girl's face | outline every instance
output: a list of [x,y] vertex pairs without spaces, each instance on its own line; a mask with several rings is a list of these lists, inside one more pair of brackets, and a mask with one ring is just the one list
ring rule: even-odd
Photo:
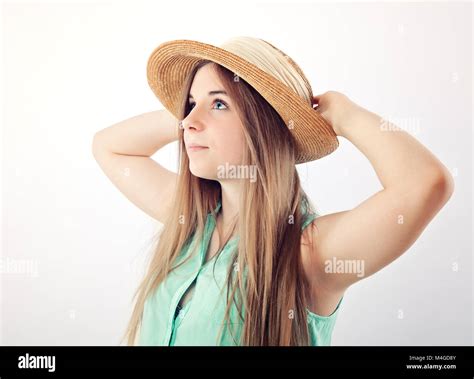
[[[184,130],[184,140],[190,163],[190,171],[196,176],[212,180],[224,179],[221,174],[227,165],[241,165],[244,142],[243,126],[231,99],[226,93],[220,81],[211,64],[207,64],[198,70],[191,85],[188,101],[191,110],[182,122]],[[204,149],[191,149],[190,144],[205,145]]]

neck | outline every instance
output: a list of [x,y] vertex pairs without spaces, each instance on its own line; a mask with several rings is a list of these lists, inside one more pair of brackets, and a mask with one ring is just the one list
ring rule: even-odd
[[221,208],[219,214],[217,215],[221,217],[221,224],[224,228],[223,232],[226,233],[234,220],[238,213],[238,210],[240,198],[240,186],[238,182],[234,180],[234,181],[221,181]]

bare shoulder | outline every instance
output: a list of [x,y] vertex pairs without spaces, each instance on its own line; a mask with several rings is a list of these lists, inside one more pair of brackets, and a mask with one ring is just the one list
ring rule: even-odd
[[323,256],[318,248],[318,244],[321,240],[322,233],[329,228],[331,223],[334,223],[337,218],[334,213],[327,215],[319,216],[303,230],[301,241],[301,250],[303,267],[307,279],[311,286],[311,300],[308,309],[315,314],[326,317],[331,315],[335,310],[345,292],[346,288],[333,288],[329,285],[330,281],[326,281],[328,273],[325,270],[325,264]]

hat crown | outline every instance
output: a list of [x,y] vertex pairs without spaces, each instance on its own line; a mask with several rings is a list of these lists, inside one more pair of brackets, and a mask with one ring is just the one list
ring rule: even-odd
[[225,50],[241,57],[274,77],[292,90],[311,106],[312,104],[312,89],[308,80],[301,69],[291,57],[270,43],[262,39],[244,36],[239,36],[227,40],[219,46]]

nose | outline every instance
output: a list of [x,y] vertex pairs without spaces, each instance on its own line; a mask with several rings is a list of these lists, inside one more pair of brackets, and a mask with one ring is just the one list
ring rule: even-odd
[[180,123],[180,128],[186,130],[193,129],[198,130],[202,130],[204,125],[199,116],[196,105]]

